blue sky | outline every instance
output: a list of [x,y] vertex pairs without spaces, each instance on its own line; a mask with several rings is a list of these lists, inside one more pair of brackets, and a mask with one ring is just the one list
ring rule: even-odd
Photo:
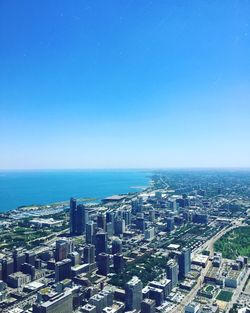
[[123,0],[117,1],[53,0],[33,1],[1,0],[0,5],[0,168],[6,169],[23,168],[82,168],[195,167],[250,167],[250,36],[249,30],[250,2],[246,0],[236,1],[173,1]]

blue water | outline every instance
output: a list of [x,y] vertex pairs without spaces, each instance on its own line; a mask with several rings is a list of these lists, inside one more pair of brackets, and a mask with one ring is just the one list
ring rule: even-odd
[[36,204],[47,204],[55,202],[68,200],[72,196],[77,198],[84,197],[96,198],[101,199],[109,195],[138,191],[138,189],[130,188],[136,186],[144,186],[148,185],[150,179],[149,177],[150,173],[138,170],[57,170],[51,171],[0,171],[0,212],[2,212],[17,208],[18,206]]

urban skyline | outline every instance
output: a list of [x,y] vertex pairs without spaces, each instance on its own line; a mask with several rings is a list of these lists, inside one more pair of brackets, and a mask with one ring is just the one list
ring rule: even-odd
[[151,183],[140,191],[113,195],[94,202],[81,198],[71,198],[67,201],[58,202],[48,205],[24,206],[1,214],[0,226],[1,230],[0,263],[0,311],[6,313],[169,313],[248,313],[250,308],[250,248],[250,204],[249,200],[250,180],[249,172],[206,172],[161,171],[151,175]]

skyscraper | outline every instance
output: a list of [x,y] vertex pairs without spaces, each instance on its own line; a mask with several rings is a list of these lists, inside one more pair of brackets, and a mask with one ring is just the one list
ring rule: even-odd
[[123,255],[120,253],[116,253],[118,254],[114,254],[113,259],[114,270],[116,273],[120,273],[124,267],[125,262],[124,261]]
[[94,226],[94,222],[92,221],[88,221],[90,222],[86,223],[86,243],[89,244],[93,244],[94,242],[94,231],[95,233]]
[[103,252],[106,253],[107,251],[107,233],[103,231],[101,231],[96,234],[96,241],[95,245],[96,249],[96,255],[97,255]]
[[61,239],[56,241],[55,258],[56,261],[62,261],[62,260],[67,258],[67,257],[70,252],[69,242],[67,240]]
[[77,199],[71,198],[70,201],[70,233],[73,235],[80,235],[84,233],[85,232],[86,224],[86,222],[87,224],[89,219],[88,212],[87,208],[82,204],[77,205],[76,200]]
[[155,211],[153,208],[149,210],[149,219],[152,223],[155,219]]
[[183,248],[182,252],[181,253],[178,257],[179,269],[179,278],[182,279],[185,277],[190,270],[191,268],[191,250],[188,248]]
[[86,263],[91,264],[95,262],[95,246],[90,244],[84,247],[83,254],[84,263]]
[[125,295],[126,309],[129,310],[136,310],[137,313],[139,311],[141,307],[142,297],[142,288],[143,286],[141,281],[138,277],[134,276],[130,281],[126,283],[125,288]]
[[34,252],[30,251],[28,251],[25,253],[26,259],[26,263],[30,264],[34,266],[35,265],[35,261],[36,257]]
[[100,253],[98,256],[98,274],[102,275],[107,276],[110,271],[110,258],[109,254],[104,253]]
[[106,215],[103,214],[103,213],[99,213],[101,214],[98,214],[97,219],[97,224],[98,228],[100,228],[104,230],[105,232],[106,230]]
[[141,312],[146,313],[155,313],[156,308],[155,307],[155,301],[151,299],[145,298],[147,299],[144,299],[141,303]]
[[14,272],[17,272],[21,270],[21,266],[26,262],[26,255],[23,253],[17,250],[16,249],[13,253],[14,267]]
[[76,199],[72,198],[70,200],[70,232],[71,234],[75,234],[77,227],[76,223],[77,219],[77,204]]
[[62,281],[63,280],[67,278],[71,278],[71,260],[69,259],[65,259],[62,261],[60,261],[55,264],[55,278],[56,282]]
[[174,259],[168,261],[166,269],[167,277],[167,278],[171,280],[171,288],[175,288],[177,286],[178,282],[178,271],[179,273],[178,264]]
[[83,204],[79,204],[77,207],[77,215],[78,219],[77,224],[77,233],[81,235],[82,233],[83,235],[86,229],[86,224],[88,223],[89,219],[89,214],[88,210]]
[[121,239],[117,238],[115,238],[112,242],[112,254],[121,253],[122,251],[122,243]]
[[108,222],[106,225],[106,226],[108,237],[112,237],[114,233],[114,224],[112,222]]
[[168,217],[167,220],[167,231],[169,231],[169,232],[173,230],[174,230],[174,218],[172,217]]
[[106,222],[108,223],[109,222],[114,223],[114,220],[115,216],[114,212],[110,211],[107,211],[106,214]]
[[14,273],[14,262],[13,258],[7,258],[2,260],[2,273],[3,281],[6,282],[7,282],[8,276],[9,275],[13,273]]
[[119,235],[124,233],[123,232],[125,231],[125,220],[121,218],[116,218],[115,221],[114,225],[114,229],[115,235]]
[[145,231],[145,221],[144,217],[140,216],[139,215],[136,219],[136,225],[139,230],[141,230],[142,233],[146,232]]
[[124,211],[123,212],[123,216],[122,214],[124,221],[125,219],[125,225],[130,225],[131,223],[132,216],[131,211],[132,210],[126,210]]

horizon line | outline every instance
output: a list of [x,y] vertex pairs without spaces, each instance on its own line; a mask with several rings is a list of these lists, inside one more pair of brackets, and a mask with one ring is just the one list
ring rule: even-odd
[[250,170],[250,166],[245,167],[239,166],[241,167],[233,166],[224,166],[226,167],[218,166],[214,166],[200,167],[202,166],[196,167],[183,167],[179,166],[181,167],[112,167],[87,167],[65,168],[0,168],[0,171],[67,171],[96,170],[155,170],[153,171],[162,170]]

